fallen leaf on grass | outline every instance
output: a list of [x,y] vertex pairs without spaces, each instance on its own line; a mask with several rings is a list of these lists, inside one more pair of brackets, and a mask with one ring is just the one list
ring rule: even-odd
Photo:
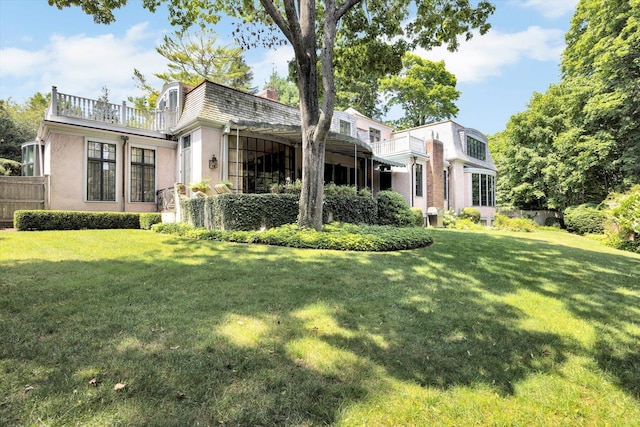
[[34,387],[30,386],[31,385],[26,385],[24,388],[24,392],[26,393],[31,391],[34,390]]
[[179,391],[176,393],[176,397],[180,400],[184,399],[186,397],[185,393]]
[[96,377],[95,377],[90,380],[89,380],[88,384],[92,386],[96,387],[98,386],[98,382]]
[[122,383],[117,383],[114,387],[113,389],[116,391],[118,391],[124,389],[126,386],[126,384]]

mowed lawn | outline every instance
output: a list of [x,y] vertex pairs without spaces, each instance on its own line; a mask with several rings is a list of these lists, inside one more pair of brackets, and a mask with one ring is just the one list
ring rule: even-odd
[[512,426],[636,426],[640,424],[640,256],[610,249],[585,238],[555,232],[512,233],[433,230],[435,244],[425,249],[387,253],[320,251],[190,240],[139,230],[0,233],[0,426],[314,426],[318,425],[363,426],[507,425]]

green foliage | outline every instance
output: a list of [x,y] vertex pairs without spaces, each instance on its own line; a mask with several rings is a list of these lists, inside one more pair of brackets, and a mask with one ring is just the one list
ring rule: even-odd
[[[378,211],[376,202],[373,198],[351,195],[339,194],[332,196],[326,196],[324,201],[323,216],[323,223],[327,223],[335,221],[344,223],[361,224],[376,224],[378,221]],[[345,187],[353,189],[355,194],[355,187]]]
[[205,212],[206,198],[202,197],[198,197],[196,198],[181,198],[180,201],[182,216],[181,220],[196,227],[205,227]]
[[355,186],[339,185],[334,184],[336,183],[331,182],[331,183],[324,185],[324,194],[326,197],[337,196],[342,196],[355,197],[357,194],[357,190]]
[[486,228],[479,224],[474,222],[468,218],[457,218],[455,222],[447,228],[451,228],[459,230],[483,230]]
[[463,208],[459,216],[460,219],[468,219],[477,224],[480,222],[481,214],[481,212],[476,208],[470,207],[466,207],[464,208]]
[[13,160],[8,159],[0,158],[0,176],[20,176],[22,167],[21,168],[21,163]]
[[609,213],[605,228],[606,239],[605,244],[616,248],[640,253],[640,185],[636,185],[627,192],[622,194],[613,194],[607,199],[606,203],[609,208]]
[[532,232],[537,231],[538,227],[535,221],[529,218],[511,218],[504,215],[498,214],[492,223],[492,227],[501,230],[509,231],[528,232]]
[[567,208],[564,212],[564,222],[566,227],[569,232],[580,234],[602,234],[604,231],[604,224],[608,213],[592,204],[583,204],[581,205]]
[[142,229],[149,230],[154,224],[162,223],[162,215],[159,213],[140,213],[140,228]]
[[410,210],[414,218],[414,225],[420,227],[424,226],[424,218],[422,209],[417,207],[411,207]]
[[35,139],[39,125],[42,120],[50,98],[50,94],[46,96],[38,92],[22,104],[18,104],[10,98],[6,100],[0,100],[0,158],[21,162],[21,144]]
[[448,209],[450,210],[446,210],[443,214],[443,227],[448,228],[454,228],[456,220],[458,218],[453,209]]
[[230,231],[200,229],[182,224],[160,224],[153,227],[156,232],[175,234],[186,237],[203,240],[217,240],[244,243],[256,243],[297,248],[318,249],[327,249],[349,251],[388,251],[412,249],[428,246],[433,243],[433,239],[426,229],[414,227],[399,228],[387,226],[359,225],[334,222],[324,226],[322,232],[307,228],[300,228],[294,224],[288,224],[262,231]]
[[588,202],[601,203],[611,191],[624,191],[640,181],[640,111],[637,107],[640,103],[640,69],[638,62],[640,51],[639,4],[625,0],[581,0],[578,4],[569,30],[566,35],[567,45],[562,58],[563,81],[551,87],[543,94],[534,94],[527,110],[512,117],[505,131],[491,138],[490,146],[498,169],[497,199],[500,204],[510,204],[522,209],[563,209]]
[[92,229],[140,229],[141,225],[139,213],[104,212],[66,211],[44,210],[19,210],[14,213],[14,227],[21,231],[34,230],[69,230]]
[[409,208],[407,203],[401,194],[394,191],[387,190],[379,192],[377,197],[378,205],[378,224],[383,225],[389,225],[403,227],[412,226],[414,223],[414,217]]
[[206,193],[211,190],[211,187],[209,183],[212,180],[209,178],[202,178],[204,179],[190,183],[189,186],[190,190],[194,192],[198,191],[199,192]]
[[402,64],[403,68],[400,73],[381,79],[379,88],[390,95],[388,102],[389,106],[400,105],[404,111],[404,117],[394,124],[401,129],[410,128],[452,117],[458,114],[458,109],[454,102],[459,98],[460,93],[456,88],[456,77],[446,70],[444,61],[435,62],[424,59],[417,55],[408,52],[403,55]]

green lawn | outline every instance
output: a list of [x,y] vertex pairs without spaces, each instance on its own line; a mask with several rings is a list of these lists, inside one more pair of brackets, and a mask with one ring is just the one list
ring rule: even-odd
[[613,250],[587,239],[563,233],[539,232],[531,234],[434,230],[435,245],[419,250],[384,253],[319,251],[191,240],[137,230],[0,233],[0,425],[5,426],[136,426],[381,425],[638,426],[640,414],[640,255]]

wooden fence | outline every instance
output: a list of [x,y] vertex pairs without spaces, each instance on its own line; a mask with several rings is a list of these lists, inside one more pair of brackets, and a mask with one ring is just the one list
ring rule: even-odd
[[30,177],[0,176],[0,228],[13,227],[13,216],[15,211],[20,210],[32,210],[45,209],[45,177]]

